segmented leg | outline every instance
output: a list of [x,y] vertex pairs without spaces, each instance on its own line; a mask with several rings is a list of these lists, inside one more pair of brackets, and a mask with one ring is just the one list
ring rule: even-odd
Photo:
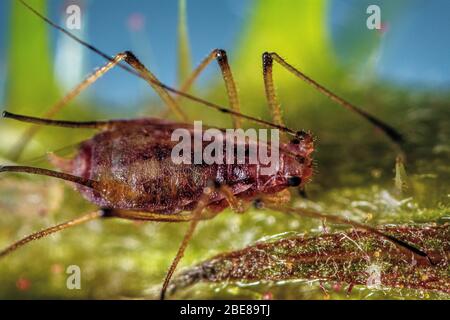
[[357,114],[365,119],[381,131],[401,150],[401,146],[404,142],[402,135],[389,125],[374,116],[345,100],[306,75],[288,63],[275,52],[269,53],[267,52],[263,54],[264,73],[266,88],[266,94],[268,98],[275,121],[281,121],[281,113],[279,104],[273,87],[272,70],[273,61],[275,61],[287,70],[296,76],[312,86],[338,104],[347,109]]
[[[168,222],[188,222],[194,220],[194,213],[178,214],[164,214],[154,213],[139,211],[135,211],[116,209],[105,209],[105,216],[124,219],[130,220],[143,221]],[[214,213],[204,212],[200,217],[196,217],[197,220],[207,220],[215,217],[218,213]]]
[[229,186],[225,185],[220,185],[219,187],[218,185],[218,190],[223,194],[229,205],[232,210],[237,213],[243,213],[248,209],[245,205],[245,203],[234,195],[231,188]]
[[186,121],[189,119],[184,112],[183,112],[178,104],[174,99],[160,83],[156,76],[147,69],[132,52],[126,50],[125,55],[126,53],[125,61],[131,66],[139,72],[139,73],[158,94],[164,102],[180,120]]
[[[95,82],[110,70],[116,66],[122,61],[126,62],[140,73],[140,74],[158,94],[165,104],[182,120],[187,120],[186,116],[172,96],[163,88],[156,84],[160,82],[136,57],[132,52],[127,51],[116,55],[102,67],[92,73],[83,81],[73,89],[47,111],[43,117],[50,119],[66,105],[77,97],[82,92]],[[39,126],[32,126],[26,130],[10,153],[10,158],[15,161],[19,159],[27,144],[39,129]]]
[[200,220],[203,210],[207,207],[210,194],[211,194],[212,190],[211,188],[207,187],[204,192],[192,214],[193,216],[188,229],[186,233],[175,257],[170,267],[169,268],[164,281],[160,295],[160,299],[164,300],[167,289],[174,272],[178,264],[182,258],[189,242]]
[[1,251],[0,252],[0,258],[2,258],[9,254],[28,243],[32,241],[40,239],[60,231],[100,218],[103,216],[102,211],[96,211],[90,213],[74,219],[54,226],[32,234],[17,241]]
[[[243,118],[258,124],[267,126],[281,130],[286,133],[293,136],[297,136],[297,131],[283,126],[277,125],[268,121],[263,120],[256,117],[240,113],[220,105],[208,101],[179,90],[177,90],[162,83],[154,81],[140,73],[125,65],[121,64],[116,65],[129,73],[147,80],[171,93],[178,95],[209,108],[217,110],[223,113],[230,114],[234,116]],[[103,58],[108,61],[114,60],[108,55],[94,46],[79,38],[67,30],[57,24],[30,6],[23,0],[18,0],[29,10],[38,17],[60,32],[64,34]]]
[[[195,213],[184,215],[175,215],[157,214],[145,212],[137,212],[122,210],[118,210],[102,209],[86,214],[82,216],[54,226],[50,227],[27,236],[17,241],[0,251],[0,258],[4,257],[23,246],[35,240],[38,240],[47,236],[66,229],[72,227],[100,218],[117,218],[131,220],[151,221],[160,222],[176,222],[193,221]],[[211,218],[215,215],[205,215],[194,218],[197,221]]]
[[[202,71],[214,60],[216,60],[221,70],[222,75],[225,85],[228,97],[229,102],[232,110],[236,113],[240,113],[240,102],[235,82],[228,61],[227,55],[225,50],[219,49],[215,49],[196,67],[190,76],[182,85],[180,89],[181,92],[188,92],[197,78],[198,78]],[[241,128],[242,122],[241,118],[235,114],[232,114],[233,123],[235,128]],[[177,100],[183,98],[182,96],[178,96]]]
[[267,194],[261,195],[260,200],[261,201],[267,206],[271,205],[274,206],[282,206],[288,204],[291,199],[291,195],[290,190],[286,189],[281,191],[274,194]]
[[274,123],[278,125],[284,126],[282,118],[281,107],[276,95],[275,89],[273,81],[273,60],[270,54],[264,53],[262,57],[263,63],[263,73],[264,81],[266,96]]

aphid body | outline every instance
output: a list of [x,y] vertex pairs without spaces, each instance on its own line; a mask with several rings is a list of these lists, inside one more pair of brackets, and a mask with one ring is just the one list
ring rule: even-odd
[[[53,161],[55,165],[67,173],[99,182],[104,187],[100,191],[82,186],[78,187],[83,196],[100,207],[174,214],[184,211],[192,211],[196,206],[206,186],[212,182],[221,185],[226,185],[236,198],[249,202],[261,194],[271,194],[279,192],[289,187],[304,185],[311,177],[313,143],[310,135],[304,132],[300,139],[295,139],[281,146],[278,170],[272,175],[260,174],[262,163],[250,164],[247,153],[245,164],[227,163],[224,158],[223,164],[175,164],[171,158],[171,153],[177,142],[171,140],[172,132],[176,129],[183,127],[193,132],[194,126],[153,118],[119,121],[109,128],[97,134],[80,145],[77,156],[70,160],[57,159]],[[221,211],[229,205],[222,192],[212,192],[209,197],[208,208],[214,212]],[[245,142],[248,151],[249,144],[259,142]],[[227,141],[223,141],[224,149]]]

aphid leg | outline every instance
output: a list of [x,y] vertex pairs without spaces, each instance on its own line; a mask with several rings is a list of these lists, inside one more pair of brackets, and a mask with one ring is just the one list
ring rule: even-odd
[[286,189],[279,192],[272,194],[267,194],[261,195],[260,200],[264,205],[269,206],[282,206],[288,204],[291,199],[291,195],[290,190]]
[[[102,67],[98,69],[92,73],[83,81],[68,93],[60,100],[49,109],[43,116],[45,118],[50,119],[57,113],[66,105],[69,103],[83,91],[96,81],[112,68],[125,58],[125,54],[121,53],[113,58],[109,61]],[[25,131],[10,152],[9,158],[16,162],[20,157],[23,151],[29,142],[39,129],[39,126],[32,126]]]
[[[235,82],[228,61],[227,55],[225,50],[219,49],[214,49],[195,69],[192,73],[182,85],[180,89],[181,92],[188,92],[197,78],[198,78],[202,71],[214,60],[216,60],[221,70],[222,75],[225,85],[228,97],[229,102],[232,110],[236,113],[240,113],[240,102]],[[233,123],[235,128],[240,128],[242,125],[242,118],[235,114],[232,114]],[[178,99],[182,99],[182,96],[179,96]]]
[[388,234],[382,232],[370,226],[338,216],[320,213],[319,212],[306,209],[299,208],[295,208],[284,206],[276,206],[264,203],[266,207],[271,209],[277,211],[285,213],[304,217],[308,217],[321,220],[325,219],[331,222],[339,224],[343,224],[352,226],[358,229],[362,229],[384,238],[392,243],[401,251],[406,254],[411,254],[418,259],[416,260],[422,261],[425,259],[429,264],[433,265],[434,263],[426,253],[415,247],[399,239]]
[[[182,120],[187,120],[186,116],[180,108],[178,104],[166,90],[157,84],[154,84],[160,81],[137,59],[133,53],[128,51],[116,55],[102,67],[92,73],[83,81],[79,84],[48,110],[43,116],[45,118],[50,119],[71,101],[75,99],[78,95],[95,82],[110,70],[116,66],[122,61],[126,62],[142,74],[142,76],[158,94],[165,104]],[[17,161],[28,143],[34,135],[39,129],[38,125],[28,128],[21,137],[10,153],[10,158]],[[146,80],[151,78],[151,81]]]
[[[146,75],[145,72],[138,72],[127,66],[122,64],[117,64],[117,66],[134,75],[144,79],[149,82],[166,90],[167,91],[212,109],[218,110],[220,112],[243,118],[258,124],[276,128],[290,135],[295,136],[298,134],[295,130],[266,121],[256,117],[240,113],[226,107],[208,101],[168,86],[158,81],[153,80]],[[103,58],[108,61],[114,60],[107,54],[92,45],[81,39],[57,24],[39,12],[29,5],[23,0],[18,0],[31,12],[54,28]]]
[[244,213],[246,212],[248,208],[246,207],[244,202],[236,197],[231,189],[231,188],[226,185],[220,185],[216,188],[220,191],[219,192],[223,194],[229,205],[232,210],[237,213]]
[[128,64],[138,71],[142,78],[157,92],[160,97],[164,102],[180,120],[187,121],[188,119],[187,115],[183,112],[179,105],[175,100],[160,83],[156,76],[146,68],[132,52],[126,51],[124,54],[126,55],[125,60]]
[[183,256],[188,244],[191,239],[194,232],[201,218],[203,210],[207,207],[209,198],[213,188],[206,187],[202,196],[197,204],[196,208],[192,212],[193,216],[188,229],[186,233],[175,257],[171,265],[168,270],[161,290],[160,297],[161,300],[164,300],[167,289],[174,272],[178,264]]
[[28,243],[32,241],[40,239],[55,233],[66,229],[72,227],[103,217],[102,211],[97,211],[89,213],[74,219],[54,226],[32,234],[21,239],[15,242],[9,246],[4,249],[0,251],[0,258],[2,258],[9,254]]
[[[144,221],[167,222],[184,222],[193,221],[194,217],[193,213],[183,214],[163,214],[144,212],[124,210],[114,209],[105,209],[105,216],[118,218],[130,220]],[[196,219],[205,220],[213,218],[217,214],[203,214],[202,212],[202,216]]]
[[274,85],[273,80],[273,61],[272,57],[269,53],[265,53],[262,55],[263,69],[263,73],[264,81],[266,96],[272,116],[273,122],[279,125],[284,126],[283,120],[282,118],[281,107],[276,94]]
[[[287,70],[296,76],[312,86],[338,104],[362,117],[384,133],[394,144],[398,150],[402,155],[402,145],[404,142],[403,136],[399,132],[383,121],[345,100],[306,75],[288,63],[275,52],[267,53],[267,52],[263,54],[263,60],[265,64],[265,67],[273,65],[272,64],[274,60]],[[276,99],[273,100],[275,113],[279,107],[277,104]],[[269,90],[270,86],[270,80],[269,83]],[[266,88],[267,90],[267,83]]]

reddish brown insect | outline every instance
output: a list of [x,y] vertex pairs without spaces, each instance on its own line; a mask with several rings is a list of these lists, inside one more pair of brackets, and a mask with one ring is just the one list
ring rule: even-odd
[[[272,74],[272,66],[275,61],[292,73],[310,84],[342,106],[360,115],[386,134],[397,145],[401,145],[402,136],[386,124],[337,96],[287,63],[276,53],[263,53],[263,71],[267,98],[275,123],[258,119],[241,113],[239,100],[225,51],[215,49],[200,65],[179,91],[162,84],[131,52],[121,53],[112,58],[63,29],[21,1],[30,10],[56,28],[108,60],[106,65],[92,74],[52,108],[47,114],[48,119],[83,90],[116,65],[146,80],[157,92],[165,103],[182,119],[186,118],[171,92],[233,116],[235,127],[240,127],[242,118],[277,129],[292,139],[280,145],[280,167],[270,176],[258,174],[262,163],[196,165],[174,164],[170,157],[174,144],[170,138],[173,131],[180,127],[193,131],[192,125],[152,118],[85,122],[61,121],[17,115],[4,111],[4,117],[41,125],[51,125],[74,128],[89,128],[101,130],[94,137],[82,143],[74,159],[63,159],[53,156],[50,161],[63,172],[23,166],[0,166],[0,172],[22,172],[50,176],[76,183],[81,194],[102,209],[26,237],[0,252],[0,258],[29,242],[67,228],[98,218],[113,217],[135,220],[181,222],[190,220],[190,227],[168,272],[161,293],[163,299],[170,279],[193,233],[198,221],[212,218],[228,206],[238,212],[244,212],[248,204],[255,203],[283,212],[316,218],[325,218],[329,221],[348,224],[381,235],[397,246],[401,250],[408,251],[419,259],[428,258],[426,254],[410,245],[370,227],[338,217],[301,209],[291,208],[285,205],[289,198],[288,187],[303,187],[312,176],[311,155],[314,149],[312,136],[308,133],[287,128],[282,122],[280,107],[274,89]],[[225,82],[231,109],[214,104],[185,93],[204,68],[213,60],[218,60]],[[38,127],[34,126],[24,136],[19,149],[24,147]],[[119,63],[124,60],[132,69]],[[247,140],[246,149],[251,142]]]

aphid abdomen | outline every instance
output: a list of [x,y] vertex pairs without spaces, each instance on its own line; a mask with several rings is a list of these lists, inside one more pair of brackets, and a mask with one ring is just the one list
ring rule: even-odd
[[82,144],[76,157],[73,161],[72,174],[99,181],[108,189],[104,194],[82,187],[78,187],[82,194],[90,201],[102,207],[164,213],[172,213],[181,211],[195,202],[196,198],[200,196],[208,178],[208,170],[194,166],[176,165],[171,161],[171,153],[174,143],[170,141],[170,137],[164,132],[147,131],[145,127],[139,126],[132,126],[124,128],[102,132]]

